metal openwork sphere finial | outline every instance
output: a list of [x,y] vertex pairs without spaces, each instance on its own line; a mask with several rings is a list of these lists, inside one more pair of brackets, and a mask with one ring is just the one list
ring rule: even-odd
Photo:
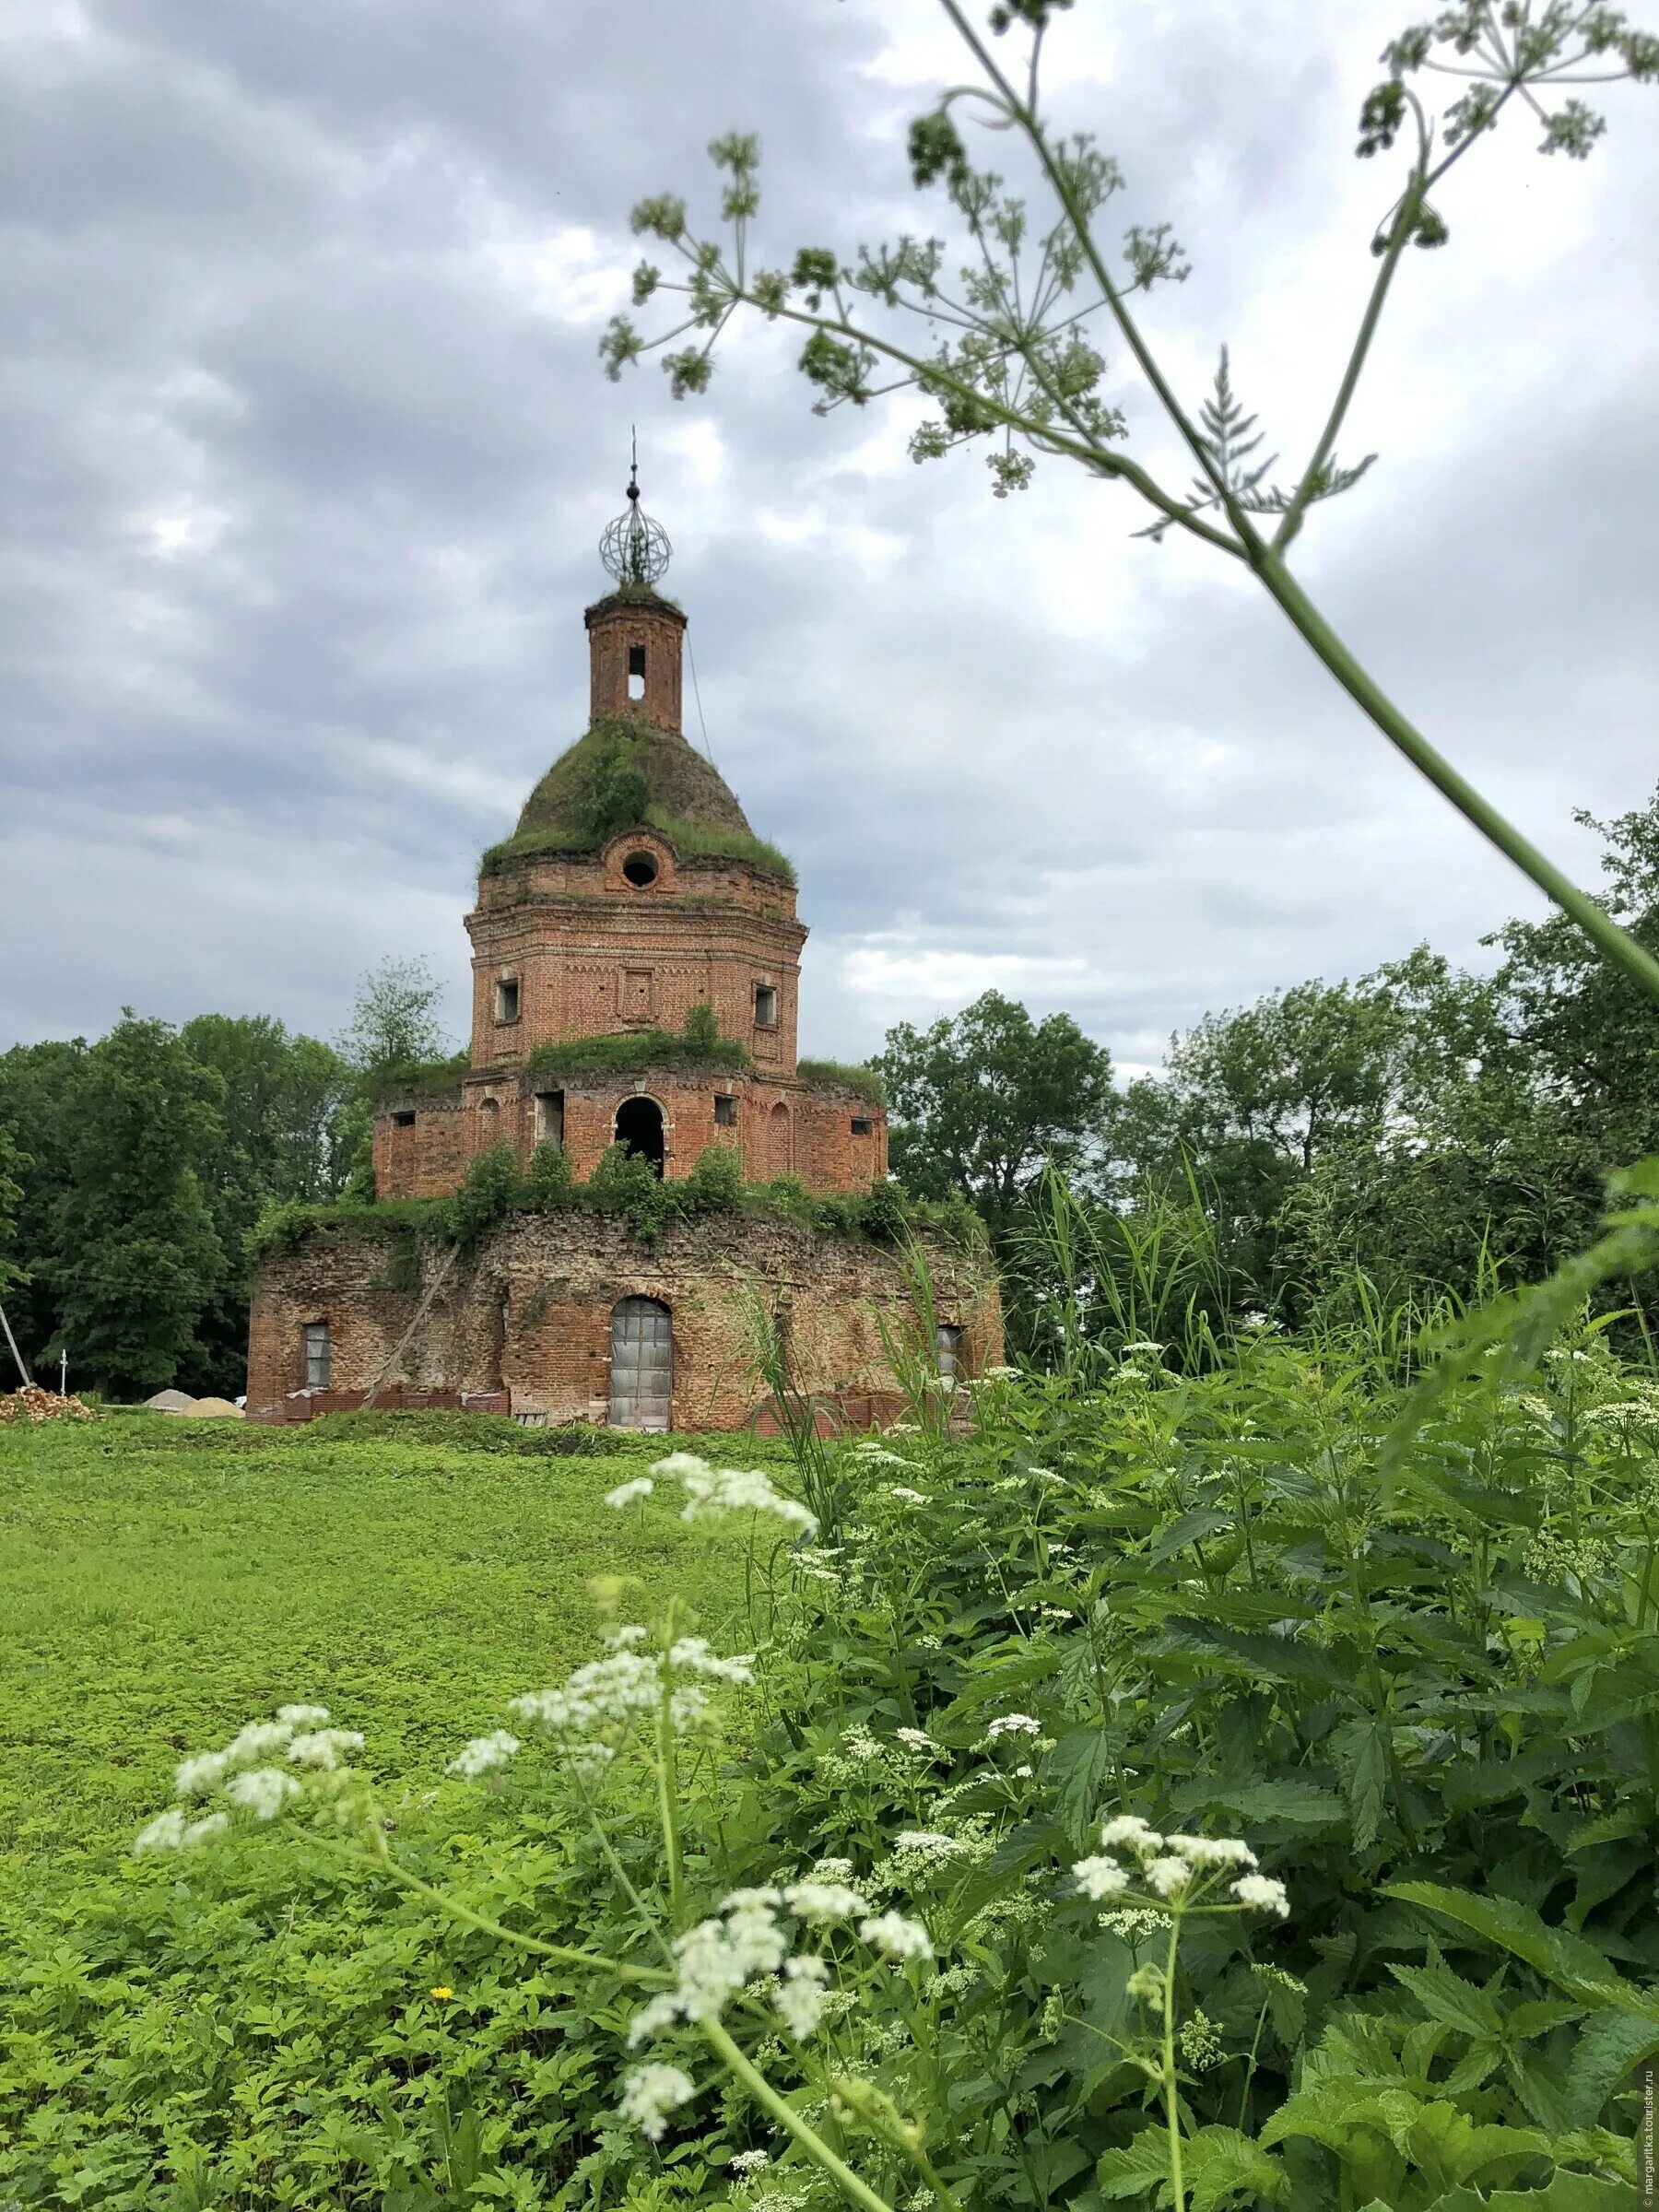
[[603,534],[599,548],[601,560],[608,574],[621,585],[653,586],[665,572],[672,556],[672,546],[665,530],[641,510],[636,454],[627,491],[629,505],[626,512],[611,523]]

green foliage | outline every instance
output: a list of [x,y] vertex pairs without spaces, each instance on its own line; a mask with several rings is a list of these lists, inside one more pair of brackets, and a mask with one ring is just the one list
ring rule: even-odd
[[990,991],[957,1017],[937,1021],[924,1032],[904,1022],[888,1032],[886,1049],[876,1064],[891,1101],[890,1156],[894,1172],[921,1195],[938,1199],[954,1191],[976,1206],[994,1232],[1005,1230],[1047,1162],[1066,1172],[1088,1161],[1103,1142],[1112,1096],[1110,1055],[1064,1014],[1034,1024],[1026,1007]]
[[107,1395],[144,1395],[171,1383],[197,1347],[197,1328],[221,1274],[225,1257],[202,1193],[196,1164],[223,1140],[224,1084],[217,1073],[202,1067],[166,1023],[137,1020],[128,1009],[120,1024],[87,1055],[87,1080],[76,1094],[65,1140],[68,1181],[56,1204],[52,1264],[58,1302],[60,1337],[76,1366]]
[[389,957],[362,977],[351,1021],[340,1045],[346,1060],[372,1085],[381,1070],[423,1065],[441,1056],[443,1040],[438,1014],[443,992],[425,958],[398,959]]
[[671,842],[681,863],[693,867],[702,861],[733,860],[793,886],[794,872],[783,855],[751,832],[741,808],[712,766],[681,735],[633,715],[604,716],[548,770],[526,804],[514,834],[485,853],[480,867],[484,876],[495,876],[539,854],[592,854],[633,823],[658,830]]
[[637,1235],[648,1245],[655,1240],[669,1211],[668,1186],[658,1175],[649,1160],[625,1145],[617,1142],[606,1148],[582,1189],[584,1201],[601,1212],[623,1214]]
[[708,1051],[718,1045],[720,1039],[717,1013],[711,1002],[700,1001],[688,1009],[683,1027],[683,1037],[688,1046],[699,1051]]
[[625,739],[611,738],[594,755],[586,793],[582,828],[595,848],[604,844],[622,830],[642,821],[651,797],[645,772],[634,762]]
[[885,1106],[888,1097],[887,1083],[880,1067],[867,1064],[847,1064],[823,1059],[802,1058],[797,1063],[796,1073],[799,1079],[809,1088],[839,1092],[848,1092],[875,1105]]
[[[766,2005],[734,2004],[725,2026],[809,2122],[835,2104],[834,2151],[883,2206],[908,2201],[916,2143],[962,2212],[1182,2205],[1183,2212],[1630,2212],[1640,2064],[1659,2050],[1659,1910],[1651,1877],[1659,1732],[1659,1383],[1593,1330],[1518,1369],[1477,1361],[1416,1409],[1390,1486],[1374,1470],[1408,1399],[1353,1342],[1251,1330],[1191,1375],[1145,1347],[1068,1376],[997,1376],[973,1387],[971,1430],[930,1412],[888,1437],[817,1452],[837,1549],[754,1547],[746,1614],[704,1618],[717,1649],[759,1650],[760,1690],[664,1792],[648,1736],[625,1738],[596,1802],[615,1860],[590,1826],[587,1793],[535,1747],[472,1795],[441,1776],[460,1738],[500,1725],[509,1696],[587,1654],[563,1602],[581,1556],[700,1566],[673,1494],[607,1515],[594,1502],[611,1476],[509,1424],[450,1417],[347,1416],[286,1437],[137,1420],[0,1439],[20,1481],[24,1648],[63,1650],[68,1673],[22,1674],[22,1712],[67,1699],[74,1736],[0,1782],[40,1835],[87,1843],[162,1801],[170,1760],[283,1696],[320,1696],[368,1735],[396,1859],[475,1919],[276,1831],[117,1877],[99,1859],[13,1912],[0,2181],[32,2202],[138,2210],[161,2159],[300,2211],[378,2212],[394,2188],[441,2207],[562,2191],[568,2206],[726,2202],[734,2154],[767,2149],[783,2191],[813,2197],[812,2169],[690,2029],[629,2050],[638,1994],[480,1930],[477,1919],[649,1969],[658,1959],[616,1870],[665,1918],[673,1861],[688,1888],[679,1924],[831,1857],[873,1902],[926,1924],[933,1959],[874,1971],[853,1928],[825,1946],[836,2004],[824,2033],[797,2044]],[[1131,1812],[1171,1835],[1245,1836],[1289,1910],[1193,1923],[1171,1953],[1168,1923],[1079,1889],[1103,1819]],[[698,2089],[653,2153],[615,2119],[621,2077],[646,2058],[683,2065]],[[180,1524],[216,1621],[229,1614],[258,1665],[170,1628],[193,1609],[149,1557],[177,1559]],[[1180,2166],[1146,2077],[1164,2034],[1166,1999]],[[135,1723],[134,1663],[167,1682],[167,1712]],[[788,1391],[787,1325],[763,1300],[777,1385]],[[88,1650],[73,1589],[114,1608]],[[932,1333],[925,1277],[917,1278],[918,1361]]]
[[550,1138],[538,1142],[533,1151],[524,1183],[524,1201],[533,1210],[554,1210],[571,1202],[576,1188],[571,1158],[563,1145]]
[[242,1388],[253,1275],[246,1254],[248,1234],[273,1196],[319,1201],[335,1194],[349,1172],[356,1134],[352,1074],[336,1051],[319,1040],[291,1033],[269,1017],[205,1015],[183,1024],[179,1041],[200,1065],[214,1071],[223,1083],[222,1134],[195,1163],[224,1262],[197,1326],[199,1347],[176,1378],[187,1389],[237,1393]]
[[713,1142],[700,1153],[683,1187],[683,1201],[687,1207],[694,1211],[735,1212],[741,1207],[744,1193],[741,1160],[735,1147]]
[[25,1192],[18,1177],[32,1163],[19,1151],[10,1129],[0,1120],[0,1298],[29,1278],[20,1263],[18,1232],[18,1216]]
[[471,1070],[470,1051],[464,1049],[454,1053],[428,1060],[393,1061],[371,1070],[368,1086],[369,1095],[376,1104],[394,1099],[434,1100],[458,1091],[463,1079]]
[[465,1179],[450,1204],[453,1238],[464,1246],[472,1246],[500,1224],[521,1201],[524,1184],[514,1147],[503,1140],[480,1151],[470,1160]]
[[594,1074],[632,1074],[656,1067],[682,1070],[722,1068],[741,1072],[753,1068],[752,1055],[739,1041],[719,1034],[711,1007],[700,1005],[689,1010],[684,1030],[677,1032],[659,1028],[569,1040],[535,1048],[527,1059],[526,1071],[535,1079]]

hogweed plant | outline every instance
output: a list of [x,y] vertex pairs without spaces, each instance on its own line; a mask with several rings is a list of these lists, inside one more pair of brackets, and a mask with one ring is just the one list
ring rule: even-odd
[[[1585,159],[1606,126],[1582,88],[1659,79],[1659,40],[1600,0],[1462,0],[1390,42],[1359,118],[1358,154],[1400,163],[1372,242],[1378,270],[1324,424],[1300,468],[1282,483],[1234,389],[1225,347],[1210,396],[1195,410],[1182,401],[1159,357],[1141,302],[1191,272],[1168,225],[1132,226],[1114,251],[1103,232],[1124,177],[1089,134],[1061,134],[1050,120],[1041,79],[1046,37],[1070,0],[995,0],[982,32],[966,0],[939,0],[976,73],[910,124],[909,158],[916,188],[940,192],[961,235],[964,263],[953,272],[944,239],[909,234],[852,253],[809,244],[778,265],[760,265],[750,235],[759,206],[759,139],[735,132],[712,142],[725,240],[693,229],[685,199],[670,192],[638,203],[632,228],[677,258],[677,276],[647,259],[633,273],[635,308],[664,296],[677,302],[671,324],[648,338],[626,314],[612,320],[599,348],[609,374],[658,349],[677,398],[708,388],[716,342],[745,310],[805,333],[799,363],[820,411],[914,391],[938,408],[911,440],[918,462],[984,441],[997,497],[1028,486],[1039,456],[1065,460],[1129,492],[1151,513],[1142,536],[1183,533],[1247,569],[1356,704],[1415,769],[1576,923],[1636,988],[1659,1003],[1659,962],[1528,841],[1423,735],[1339,637],[1294,575],[1288,557],[1313,508],[1358,484],[1376,457],[1343,464],[1336,448],[1406,250],[1445,249],[1453,171],[1512,118],[1530,117],[1544,154]],[[1101,330],[1114,337],[1194,476],[1183,488],[1131,457]],[[1022,150],[1050,208],[1046,225],[999,172],[975,164],[965,131],[977,124]],[[1005,62],[997,43],[1012,34],[1024,51]]]

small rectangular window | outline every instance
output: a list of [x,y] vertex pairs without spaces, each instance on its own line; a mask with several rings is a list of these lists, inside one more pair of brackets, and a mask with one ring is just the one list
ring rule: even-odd
[[851,1121],[851,1133],[856,1136],[869,1136],[873,1131],[873,1122],[871,1118],[864,1116],[853,1116]]
[[754,1019],[757,1027],[767,1029],[775,1028],[778,1022],[778,994],[776,988],[769,984],[757,984],[754,994]]
[[714,1121],[717,1125],[730,1127],[736,1125],[738,1117],[736,1097],[721,1093],[714,1099]]
[[936,1328],[936,1367],[941,1379],[947,1383],[953,1383],[957,1379],[962,1331],[959,1325],[942,1324]]
[[561,1145],[564,1140],[564,1095],[562,1091],[535,1094],[535,1137],[537,1142],[547,1141]]
[[330,1384],[331,1356],[328,1324],[324,1321],[303,1325],[303,1350],[305,1369],[305,1386],[309,1389],[327,1389]]
[[394,1125],[398,1128],[406,1128],[414,1126],[416,1122],[416,1113],[412,1111],[404,1110],[394,1112],[392,1118]]
[[645,646],[636,643],[628,647],[628,672],[630,677],[643,677],[646,672]]
[[495,987],[495,1020],[499,1023],[513,1022],[519,1018],[520,1004],[520,984],[516,978],[504,978],[497,981]]

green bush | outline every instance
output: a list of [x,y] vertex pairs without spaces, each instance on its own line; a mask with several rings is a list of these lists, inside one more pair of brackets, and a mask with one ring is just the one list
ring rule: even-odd
[[681,1209],[690,1213],[713,1212],[735,1212],[740,1209],[744,1193],[740,1156],[735,1147],[715,1143],[702,1149],[683,1184],[674,1194]]
[[472,1245],[500,1224],[518,1204],[524,1189],[516,1150],[505,1140],[482,1149],[472,1159],[461,1186],[451,1202],[451,1234],[463,1245]]
[[525,1178],[524,1195],[526,1205],[533,1209],[555,1210],[571,1203],[576,1189],[571,1158],[563,1144],[546,1138],[535,1145]]

